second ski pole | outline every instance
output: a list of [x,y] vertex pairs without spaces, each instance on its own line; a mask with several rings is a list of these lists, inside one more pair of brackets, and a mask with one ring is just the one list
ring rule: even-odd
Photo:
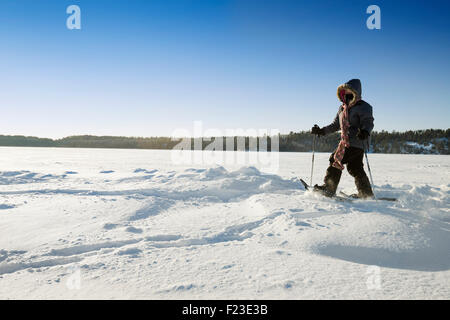
[[372,190],[373,193],[376,200],[376,197],[374,191],[374,184],[372,175],[367,154],[367,150],[369,149],[369,144],[367,139],[363,141],[363,145],[366,162],[369,174]]
[[313,175],[314,167],[315,153],[316,137],[315,133],[313,136],[312,157],[312,166],[311,171],[310,186],[313,186]]

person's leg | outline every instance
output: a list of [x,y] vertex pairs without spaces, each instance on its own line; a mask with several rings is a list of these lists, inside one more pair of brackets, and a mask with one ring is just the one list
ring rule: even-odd
[[326,174],[324,180],[324,185],[321,186],[317,186],[317,189],[323,190],[325,194],[329,196],[333,196],[336,192],[342,173],[342,171],[332,166],[334,162],[334,151],[329,158],[330,164],[326,171]]
[[373,197],[373,194],[370,182],[365,172],[363,167],[363,163],[364,151],[358,148],[351,147],[346,150],[347,162],[347,169],[350,174],[354,177],[356,186],[358,191],[358,196],[362,198]]

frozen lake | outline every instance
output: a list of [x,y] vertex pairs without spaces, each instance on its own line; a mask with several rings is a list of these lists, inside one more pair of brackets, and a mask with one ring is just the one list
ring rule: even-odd
[[[300,185],[298,178],[310,179],[311,153],[279,153],[279,160],[269,173],[263,163],[175,163],[170,150],[147,150],[26,148],[0,147],[0,299],[31,299],[37,298],[66,299],[88,298],[147,299],[226,299],[230,298],[265,299],[378,299],[450,299],[450,156],[368,154],[377,195],[398,197],[398,202],[369,201],[339,202],[307,192]],[[314,183],[321,183],[329,154],[316,154]],[[344,172],[339,189],[349,193],[355,192],[353,179]],[[221,154],[215,153],[211,159],[221,159]]]

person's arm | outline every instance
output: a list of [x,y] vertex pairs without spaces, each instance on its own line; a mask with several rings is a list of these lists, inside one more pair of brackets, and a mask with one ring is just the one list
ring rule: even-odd
[[335,132],[339,130],[340,130],[339,113],[339,111],[331,124],[322,128],[325,135]]
[[366,131],[370,134],[374,127],[374,120],[372,111],[372,107],[368,104],[364,104],[364,105],[360,112],[359,111],[360,125],[360,129]]

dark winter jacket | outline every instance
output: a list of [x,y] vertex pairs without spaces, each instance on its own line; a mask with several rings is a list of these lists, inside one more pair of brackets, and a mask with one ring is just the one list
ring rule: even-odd
[[[350,146],[363,149],[363,141],[359,140],[356,135],[358,131],[358,128],[371,132],[374,126],[374,119],[372,113],[372,107],[366,102],[361,99],[362,90],[360,81],[358,79],[354,79],[338,87],[338,97],[340,101],[340,91],[345,89],[352,92],[354,96],[353,100],[348,104],[352,107],[349,108],[349,124],[350,122],[349,134]],[[342,106],[340,106],[337,114],[333,122],[329,125],[323,128],[326,135],[340,130],[340,118],[342,114]]]

